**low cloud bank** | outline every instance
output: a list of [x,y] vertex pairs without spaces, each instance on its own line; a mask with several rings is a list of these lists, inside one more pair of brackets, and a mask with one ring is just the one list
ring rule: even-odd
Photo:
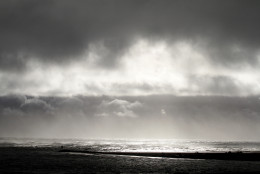
[[105,96],[95,97],[85,96],[63,97],[40,97],[16,95],[0,96],[0,137],[25,137],[48,138],[182,138],[203,139],[226,140],[259,140],[260,126],[260,101],[258,96],[244,97],[201,96],[187,97],[179,97],[166,95],[129,97],[113,97]]

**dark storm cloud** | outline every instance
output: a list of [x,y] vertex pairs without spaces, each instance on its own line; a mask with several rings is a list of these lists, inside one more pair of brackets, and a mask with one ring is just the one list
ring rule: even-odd
[[260,42],[258,35],[260,30],[259,20],[260,2],[256,1],[228,0],[229,1],[205,0],[190,1],[182,0],[177,0],[173,1],[165,0],[134,0],[128,1],[114,0],[110,1],[92,0],[85,1],[81,0],[70,1],[66,0],[47,0],[43,1],[25,0],[4,0],[0,2],[0,66],[1,70],[20,70],[24,69],[29,61],[36,58],[43,62],[54,62],[64,63],[73,61],[91,47],[91,45],[95,45],[98,53],[102,58],[98,63],[104,67],[112,67],[116,64],[118,59],[137,38],[147,38],[152,42],[158,39],[163,39],[172,42],[180,40],[188,40],[195,44],[201,41],[206,42],[206,46],[204,45],[206,52],[213,61],[222,65],[246,63],[252,64],[256,63],[256,55]]
[[40,113],[40,114],[51,111],[52,109],[52,107],[44,101],[40,99],[36,98],[30,98],[32,99],[27,99],[20,107],[22,111],[28,112],[31,113],[31,112],[34,113]]
[[[245,93],[246,94],[250,93],[251,87],[244,84],[234,78],[227,76],[217,75],[219,76],[212,76],[208,75],[200,76],[196,75],[192,75],[188,77],[189,81],[189,84],[198,87],[198,91],[194,91],[195,93],[202,94],[206,94],[225,95],[234,95],[234,96]],[[188,91],[189,91],[189,89],[185,89]]]
[[[101,41],[108,50],[105,56],[112,57],[112,53],[119,53],[123,46],[127,36],[125,28],[123,23],[127,23],[128,17],[131,13],[130,11],[133,7],[127,10],[129,2],[124,3],[120,2],[98,1],[52,1],[48,0],[43,2],[37,1],[24,0],[20,1],[1,1],[1,32],[1,47],[0,51],[1,55],[1,68],[15,68],[26,65],[26,61],[30,58],[39,58],[43,61],[67,61],[81,54],[92,42]],[[21,56],[26,60],[21,61]],[[124,30],[124,32],[120,34],[120,30]]]

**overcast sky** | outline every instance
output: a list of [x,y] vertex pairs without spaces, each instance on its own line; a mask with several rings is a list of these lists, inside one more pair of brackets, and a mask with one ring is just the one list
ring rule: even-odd
[[195,138],[241,140],[259,140],[260,126],[260,70],[260,1],[255,0],[100,0],[0,0],[0,137],[84,137],[131,137],[154,138]]
[[260,77],[259,68],[260,54],[259,50],[260,42],[259,36],[260,28],[260,1],[254,1],[226,0],[228,1],[206,0],[187,1],[183,0],[108,0],[83,0],[46,0],[42,1],[26,0],[0,0],[0,79],[1,83],[0,94],[55,95],[63,96],[72,95],[135,95],[158,94],[191,95],[255,95],[260,93]]

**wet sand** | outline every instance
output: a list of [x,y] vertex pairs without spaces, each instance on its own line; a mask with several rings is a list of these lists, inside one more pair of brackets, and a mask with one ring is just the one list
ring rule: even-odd
[[94,153],[59,152],[59,148],[47,147],[46,148],[40,147],[0,147],[0,173],[98,173],[102,172],[115,173],[260,173],[260,161],[250,161],[230,160],[200,159],[178,158],[153,157],[130,155],[126,155]]
[[70,152],[77,153],[96,154],[102,154],[119,155],[134,156],[151,157],[155,157],[174,158],[181,158],[200,159],[207,159],[226,160],[230,160],[249,161],[260,161],[260,152],[210,152],[178,152],[129,152],[109,152],[89,151],[79,150],[61,149],[63,150],[59,150],[59,152]]

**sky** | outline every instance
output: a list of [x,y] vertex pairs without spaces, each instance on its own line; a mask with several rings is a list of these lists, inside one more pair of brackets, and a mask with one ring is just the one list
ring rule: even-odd
[[[71,131],[71,137],[139,137],[242,139],[259,140],[260,126],[258,109],[260,89],[260,41],[259,37],[260,25],[260,1],[230,0],[225,1],[211,0],[89,0],[47,0],[43,1],[25,0],[0,0],[0,102],[1,136],[46,137],[53,135],[63,138],[65,125],[69,123]],[[137,134],[134,130],[141,130]],[[100,127],[107,131],[101,131]],[[232,129],[237,131],[230,133]],[[154,131],[155,126],[158,130]]]

